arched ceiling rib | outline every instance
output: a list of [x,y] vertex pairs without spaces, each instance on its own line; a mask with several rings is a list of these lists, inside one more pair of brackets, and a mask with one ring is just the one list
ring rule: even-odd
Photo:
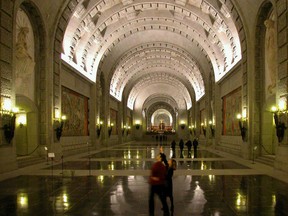
[[[86,1],[87,5],[80,4],[73,18],[69,24],[69,30],[65,32],[64,45],[64,54],[66,58],[76,61],[76,64],[83,68],[84,71],[91,73],[95,76],[98,69],[98,65],[103,56],[104,52],[114,43],[119,41],[138,31],[149,29],[157,29],[157,25],[149,24],[156,20],[164,23],[158,24],[158,29],[169,30],[187,37],[187,35],[198,42],[208,54],[214,67],[215,77],[217,82],[241,57],[240,42],[234,23],[231,21],[229,12],[223,1],[209,1],[190,1],[186,3],[185,1],[157,1],[153,2],[137,1],[114,1]],[[109,28],[110,34],[105,34]],[[164,17],[157,17],[161,13]],[[121,27],[115,30],[116,25]],[[132,27],[139,24],[137,28]],[[139,23],[143,23],[140,27]]]
[[67,62],[91,80],[95,82],[97,73],[103,73],[110,85],[110,94],[119,100],[122,100],[122,94],[129,95],[126,102],[130,108],[143,105],[144,101],[156,92],[165,94],[170,93],[180,108],[188,108],[192,106],[191,99],[199,100],[205,93],[205,85],[208,81],[209,73],[214,73],[215,82],[219,81],[241,58],[241,46],[236,26],[231,15],[232,6],[230,0],[164,0],[160,1],[154,0],[150,1],[140,0],[78,0],[78,5],[69,21],[64,35],[62,59]]
[[155,83],[148,86],[144,86],[138,94],[134,104],[134,109],[137,110],[142,110],[143,105],[146,100],[148,97],[146,96],[150,95],[148,96],[155,94],[155,89],[159,90],[156,92],[159,94],[160,94],[172,97],[175,102],[176,100],[177,106],[179,109],[184,110],[186,109],[186,102],[184,97],[183,96],[182,92],[179,91],[175,86],[171,86],[169,82],[169,84],[165,83]]
[[[140,78],[135,84],[133,88],[130,92],[128,99],[127,104],[128,107],[133,110],[133,106],[136,99],[139,94],[144,88],[148,88],[151,86],[161,84],[166,84],[172,88],[174,87],[179,92],[181,92],[181,94],[185,101],[186,109],[190,109],[192,105],[191,99],[188,91],[186,88],[177,78],[170,75],[167,75],[167,73],[150,73]],[[150,96],[146,95],[145,99]]]
[[151,95],[144,101],[143,106],[143,110],[146,110],[148,113],[150,109],[156,105],[154,104],[159,104],[159,103],[163,104],[167,104],[167,106],[170,106],[173,111],[173,113],[180,109],[179,108],[176,101],[169,95],[164,94],[160,94],[156,93]]
[[195,61],[184,51],[180,52],[177,50],[170,49],[174,46],[167,44],[159,43],[147,44],[142,45],[134,49],[136,51],[129,51],[129,55],[127,55],[118,62],[113,69],[114,73],[110,85],[110,94],[117,98],[119,100],[121,100],[123,91],[125,86],[128,86],[129,82],[134,84],[136,82],[134,80],[142,76],[146,73],[150,73],[150,71],[157,72],[157,70],[161,72],[171,73],[170,77],[171,76],[178,76],[182,82],[194,88],[196,95],[196,100],[198,100],[205,94],[205,89],[200,89],[204,87],[204,83],[199,67]]

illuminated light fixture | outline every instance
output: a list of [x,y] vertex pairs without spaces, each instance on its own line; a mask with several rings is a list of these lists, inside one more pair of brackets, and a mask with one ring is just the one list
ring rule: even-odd
[[124,125],[122,129],[122,136],[124,136],[126,128],[126,125]]
[[67,119],[67,117],[65,115],[61,116],[61,119],[60,117],[60,113],[56,113],[55,111],[55,117],[57,116],[59,118],[55,118],[55,123],[56,127],[55,129],[56,135],[57,140],[59,141],[62,135],[63,129],[64,124]]
[[215,127],[212,121],[210,119],[209,124],[212,137],[216,136],[215,135]]
[[137,130],[140,128],[140,120],[136,120],[135,122],[135,126]]
[[191,125],[193,126],[189,126],[189,128],[190,134],[195,136],[196,134],[195,128],[196,130],[195,125]]
[[241,134],[242,140],[245,141],[246,141],[247,123],[247,112],[245,107],[242,112],[242,116],[239,112],[236,117],[237,117],[238,121]]
[[[284,121],[283,123],[280,118],[281,116],[287,113],[286,107],[287,106],[279,103],[279,108],[275,107],[277,106],[272,106],[271,111],[273,114],[275,124],[276,128],[276,134],[278,138],[278,142],[282,142],[284,137],[285,129],[287,128]],[[281,106],[281,110],[280,108]]]
[[130,132],[131,127],[129,126],[127,126],[127,136]]
[[109,127],[108,128],[108,134],[110,138],[113,128],[114,124],[115,123],[111,123]]
[[189,128],[189,131],[192,136],[192,126],[187,127]]
[[180,123],[180,125],[181,129],[185,129],[185,121],[183,119]]
[[20,112],[18,108],[13,108],[12,110],[12,103],[10,98],[5,98],[2,105],[1,114],[2,125],[4,125],[0,128],[3,129],[5,138],[8,143],[12,143],[11,142],[14,136],[15,128],[16,113]]
[[206,137],[206,127],[204,123],[201,123],[201,128],[205,137]]
[[17,115],[17,123],[19,126],[21,128],[27,124],[27,121],[26,114],[24,113]]
[[96,131],[98,138],[100,136],[102,128],[103,122],[104,121],[100,121],[96,126]]

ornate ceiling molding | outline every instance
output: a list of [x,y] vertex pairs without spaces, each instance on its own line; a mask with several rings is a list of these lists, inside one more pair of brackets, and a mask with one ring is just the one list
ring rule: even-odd
[[[129,95],[128,102],[129,107],[135,106],[135,101],[139,96],[144,97],[143,93],[139,93],[139,84],[149,83],[151,88],[157,82],[162,83],[164,76],[166,81],[173,77],[173,81],[180,82],[181,90],[185,89],[181,98],[184,98],[186,108],[192,106],[186,94],[190,95],[190,100],[195,97],[196,101],[205,95],[205,83],[212,71],[215,83],[228,73],[231,68],[241,60],[241,45],[237,28],[241,23],[234,21],[238,14],[230,0],[171,0],[163,1],[123,0],[105,0],[101,1],[95,0],[79,0],[75,10],[70,18],[64,35],[62,59],[67,62],[92,81],[96,81],[97,73],[104,73],[110,85],[110,94],[121,101],[124,90],[126,95]],[[150,76],[152,70],[157,77],[155,79]],[[139,81],[142,77],[150,81]],[[141,98],[142,103],[146,98]]]

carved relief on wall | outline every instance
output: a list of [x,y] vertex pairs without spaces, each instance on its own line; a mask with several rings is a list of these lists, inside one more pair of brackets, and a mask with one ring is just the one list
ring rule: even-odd
[[23,10],[19,9],[17,13],[16,24],[16,47],[15,54],[16,60],[15,65],[16,65],[15,69],[16,81],[15,79],[16,93],[23,95],[34,101],[34,91],[35,93],[34,87],[35,77],[34,46],[34,38],[32,26],[30,20],[26,14]]
[[272,13],[269,18],[265,20],[264,24],[266,28],[265,41],[265,83],[266,89],[265,93],[267,98],[271,96],[271,94],[275,94],[276,81],[277,77],[277,53],[276,30],[276,26],[275,17],[274,13]]
[[89,98],[86,97],[65,87],[62,87],[62,104],[61,102],[62,115],[66,115],[67,119],[64,125],[63,132],[63,136],[87,136],[89,135],[88,130],[88,102]]
[[241,113],[242,101],[241,88],[239,88],[226,95],[222,98],[222,102],[223,102],[222,106],[223,114],[222,112],[223,118],[223,135],[238,136],[240,135],[240,131],[238,119],[236,117],[237,113]]

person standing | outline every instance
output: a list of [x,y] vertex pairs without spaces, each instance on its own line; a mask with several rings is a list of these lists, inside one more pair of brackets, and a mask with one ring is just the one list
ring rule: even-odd
[[198,142],[198,138],[194,138],[193,143],[194,157],[195,158],[197,158],[197,152]]
[[171,143],[172,154],[172,158],[175,158],[176,156],[175,152],[176,144],[175,140],[174,139]]
[[166,216],[170,216],[169,211],[166,199],[165,192],[166,169],[166,167],[162,162],[162,157],[161,157],[163,153],[159,153],[156,158],[157,161],[152,165],[151,169],[151,173],[149,179],[150,188],[149,199],[149,214],[150,216],[154,216],[155,204],[154,199],[155,193],[158,196],[162,204],[163,210],[163,215]]
[[173,159],[169,159],[168,162],[167,172],[166,179],[166,187],[165,191],[166,197],[169,197],[171,205],[170,209],[171,211],[171,215],[173,215],[174,211],[174,207],[173,190],[173,182],[172,178],[174,173],[174,170],[176,170],[177,164],[175,160]]
[[192,144],[191,140],[188,140],[185,145],[187,146],[188,150],[188,158],[191,158],[191,152]]
[[183,139],[180,139],[179,143],[180,153],[180,158],[183,158],[183,155],[184,143]]

